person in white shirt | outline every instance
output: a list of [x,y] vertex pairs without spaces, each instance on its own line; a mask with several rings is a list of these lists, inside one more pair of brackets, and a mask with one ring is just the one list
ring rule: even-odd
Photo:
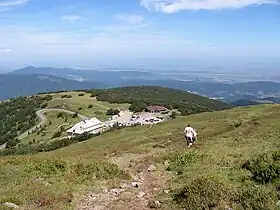
[[188,147],[192,146],[193,144],[196,140],[197,134],[195,130],[189,125],[185,128],[184,133],[185,133],[185,137],[188,143]]

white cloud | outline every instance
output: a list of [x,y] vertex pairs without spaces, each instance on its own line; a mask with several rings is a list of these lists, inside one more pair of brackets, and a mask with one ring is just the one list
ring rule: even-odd
[[138,15],[121,14],[117,14],[116,17],[117,18],[122,21],[129,24],[139,24],[143,22],[144,20],[144,18],[142,16]]
[[142,6],[150,10],[158,11],[166,13],[173,13],[182,10],[207,10],[228,9],[238,9],[250,6],[256,6],[266,4],[280,4],[279,0],[140,0]]
[[1,52],[5,53],[12,52],[12,49],[8,48],[0,48],[0,54]]
[[66,16],[62,16],[61,19],[67,21],[71,22],[72,23],[79,21],[85,21],[86,19],[80,16],[76,15],[64,15]]
[[25,4],[29,2],[31,0],[9,0],[1,2],[0,3],[0,7],[5,7],[16,6]]

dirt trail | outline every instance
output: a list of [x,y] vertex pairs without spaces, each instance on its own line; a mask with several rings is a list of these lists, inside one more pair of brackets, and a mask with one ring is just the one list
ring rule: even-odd
[[118,188],[114,189],[106,189],[100,193],[90,193],[83,197],[76,209],[83,210],[87,209],[90,210],[144,210],[149,209],[148,204],[149,201],[154,201],[154,196],[159,193],[163,192],[168,177],[160,175],[158,168],[154,171],[149,171],[147,170],[150,165],[144,160],[154,155],[159,152],[164,152],[164,149],[160,149],[149,153],[139,154],[123,154],[120,156],[111,158],[111,161],[117,165],[123,170],[130,174],[132,181],[128,181],[126,180],[120,183]]

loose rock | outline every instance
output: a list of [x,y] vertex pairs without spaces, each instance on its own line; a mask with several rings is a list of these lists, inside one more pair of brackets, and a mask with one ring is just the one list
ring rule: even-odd
[[150,165],[147,170],[150,172],[155,171],[156,171],[156,167],[154,165]]
[[164,165],[167,166],[169,166],[169,161],[167,159],[165,162],[164,160]]
[[161,207],[161,203],[159,201],[155,200],[156,201],[149,201],[148,204],[149,208],[154,209],[159,209]]
[[170,190],[164,190],[164,193],[168,194],[169,192],[170,194]]
[[140,180],[141,180],[143,183],[144,179],[143,173],[139,173],[139,175],[138,175]]
[[119,190],[117,189],[111,189],[110,192],[116,195],[120,194],[119,193]]
[[131,183],[133,187],[138,188],[139,186],[140,185],[136,182],[133,182]]
[[5,205],[5,206],[9,208],[19,208],[19,206],[13,203],[7,202],[3,204]]
[[137,198],[141,198],[145,196],[147,194],[144,192],[140,192],[137,194]]
[[38,178],[34,181],[37,182],[44,181],[46,179],[42,178]]
[[128,184],[125,183],[119,186],[121,187],[119,188],[124,189],[129,188]]

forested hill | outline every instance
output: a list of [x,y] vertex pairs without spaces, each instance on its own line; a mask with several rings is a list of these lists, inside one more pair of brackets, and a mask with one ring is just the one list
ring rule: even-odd
[[0,102],[0,145],[6,142],[8,143],[7,147],[14,146],[18,142],[14,141],[17,136],[22,133],[29,129],[36,124],[36,110],[40,109],[40,107],[50,98],[46,97],[33,96],[31,97],[21,97],[17,98],[4,102]]
[[130,103],[132,104],[130,109],[134,111],[141,111],[145,108],[150,105],[162,105],[168,108],[177,109],[184,115],[185,115],[203,112],[220,110],[232,108],[232,105],[222,102],[214,100],[194,94],[184,91],[177,90],[169,88],[153,86],[136,86],[132,87],[126,87],[116,88],[105,90],[92,90],[93,96],[97,96],[97,100],[103,101],[107,101],[113,103]]

